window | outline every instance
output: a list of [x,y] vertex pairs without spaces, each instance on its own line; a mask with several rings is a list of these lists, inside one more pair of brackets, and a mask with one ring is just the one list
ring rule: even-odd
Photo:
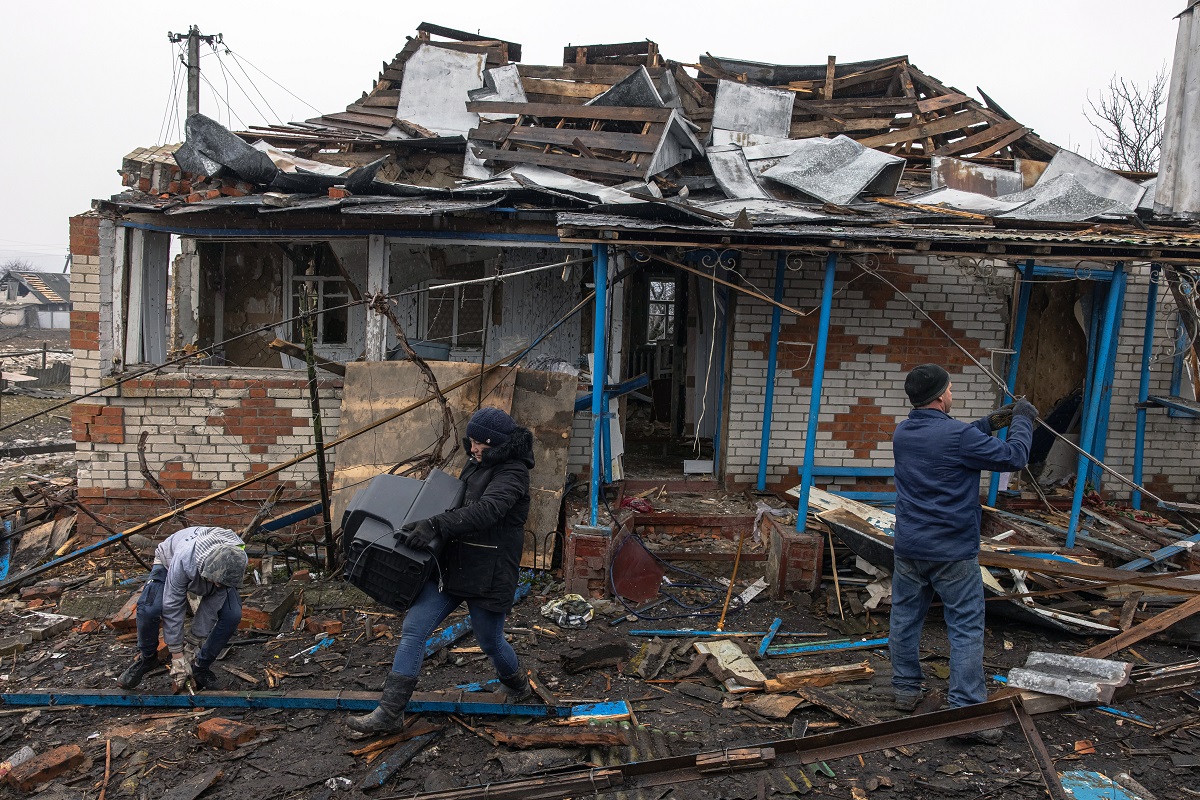
[[675,285],[673,281],[650,280],[649,285],[647,342],[652,343],[663,340],[672,340],[674,333],[675,295]]
[[442,287],[432,282],[425,295],[424,314],[424,340],[446,344],[461,348],[482,348],[484,333],[487,285],[482,284]]
[[303,321],[300,317],[304,310],[306,283],[311,282],[316,295],[316,309],[314,340],[315,345],[343,345],[349,342],[349,309],[347,305],[351,299],[347,284],[331,258],[315,258],[315,275],[293,274],[291,292],[292,342],[303,342]]

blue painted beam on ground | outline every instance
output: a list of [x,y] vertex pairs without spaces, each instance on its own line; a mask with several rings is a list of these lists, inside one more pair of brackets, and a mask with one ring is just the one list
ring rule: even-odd
[[318,501],[263,522],[258,529],[267,532],[278,530],[315,516],[321,512],[322,503]]
[[[119,691],[96,690],[71,693],[47,692],[0,693],[0,703],[13,706],[64,706],[174,708],[314,709],[319,710],[370,711],[378,705],[378,695],[374,693],[308,692],[302,694],[205,692],[194,695],[174,695],[129,694]],[[571,717],[576,708],[583,709],[588,716],[594,713],[592,705],[560,706],[462,702],[418,699],[410,702],[405,711],[412,713],[451,713],[473,715],[493,715],[555,717]]]
[[1117,568],[1123,570],[1139,570],[1145,567],[1162,561],[1185,550],[1190,549],[1185,543],[1200,543],[1200,533],[1191,537],[1181,540],[1179,544],[1167,545],[1153,552],[1147,557],[1139,558],[1121,565]]
[[[651,630],[640,629],[628,631],[630,635],[639,636],[657,636],[667,638],[674,638],[693,637],[698,638],[709,637],[713,638],[730,637],[762,637],[767,635],[768,631],[704,631],[683,629],[673,630]],[[827,635],[822,633],[800,632],[776,632],[775,636],[795,636],[816,637]]]
[[1140,795],[1132,793],[1107,776],[1100,773],[1081,770],[1071,770],[1060,774],[1060,780],[1063,788],[1067,790],[1075,800],[1145,800]]
[[845,650],[864,649],[887,646],[889,638],[877,638],[879,639],[847,640],[809,644],[786,645],[769,647],[765,654],[769,656],[781,656],[800,655],[810,653],[829,652]]
[[775,618],[762,640],[758,649],[758,655],[763,657],[770,646],[772,641],[782,625],[782,618]]

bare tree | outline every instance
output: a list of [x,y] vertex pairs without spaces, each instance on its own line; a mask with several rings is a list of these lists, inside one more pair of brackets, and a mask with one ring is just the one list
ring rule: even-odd
[[1140,172],[1155,172],[1158,167],[1164,122],[1164,115],[1169,82],[1169,75],[1165,66],[1144,86],[1123,77],[1114,76],[1106,89],[1101,91],[1098,99],[1088,98],[1088,108],[1083,109],[1085,116],[1099,137],[1104,160],[1110,168]]
[[33,265],[29,262],[22,259],[15,258],[11,258],[0,265],[0,281],[6,279],[10,272],[16,271],[20,272],[29,271],[34,271]]

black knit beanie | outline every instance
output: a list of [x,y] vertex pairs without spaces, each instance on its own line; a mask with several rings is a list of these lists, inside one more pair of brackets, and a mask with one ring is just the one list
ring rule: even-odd
[[905,379],[905,390],[912,405],[919,408],[933,402],[945,392],[950,383],[950,376],[946,370],[936,364],[922,364],[911,371]]
[[468,423],[466,433],[469,438],[481,443],[493,446],[505,445],[516,427],[514,420],[505,412],[499,409],[490,407],[484,407],[475,412]]

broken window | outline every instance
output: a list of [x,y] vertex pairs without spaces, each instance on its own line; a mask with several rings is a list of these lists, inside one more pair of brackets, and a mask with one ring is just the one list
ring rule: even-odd
[[649,283],[647,342],[652,343],[663,340],[670,340],[674,337],[675,285],[673,281],[660,280],[651,280]]
[[[303,320],[302,315],[307,307],[312,307],[316,314],[315,320],[314,343],[318,345],[345,345],[349,339],[349,304],[351,297],[347,284],[339,274],[331,275],[294,275],[292,282],[291,316],[293,320],[292,327],[292,341],[304,342]],[[307,295],[310,290],[315,297]]]
[[161,363],[166,360],[169,322],[167,300],[172,243],[170,234],[131,228],[122,228],[117,239],[115,273],[121,281],[121,295],[124,307],[119,314],[114,314],[114,334],[115,350],[123,355],[121,362],[126,365],[140,363]]
[[431,281],[426,292],[422,327],[424,340],[438,342],[460,348],[482,348],[487,296],[487,286],[482,284],[461,286],[449,285],[443,286]]

